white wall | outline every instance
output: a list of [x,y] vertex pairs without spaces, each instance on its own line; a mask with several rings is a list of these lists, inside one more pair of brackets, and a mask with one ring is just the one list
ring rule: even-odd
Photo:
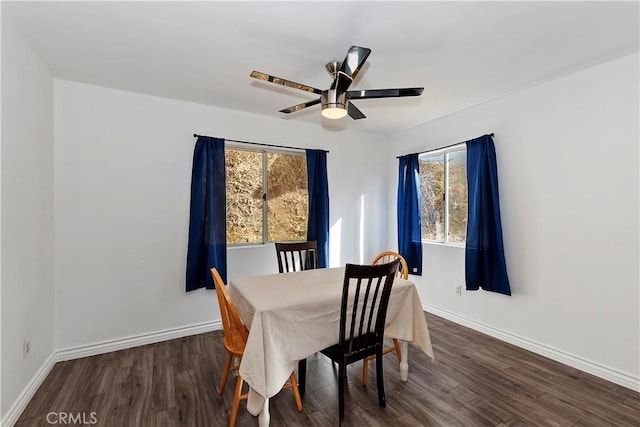
[[[461,297],[455,295],[455,285],[464,284],[464,249],[424,243],[424,275],[416,279],[424,302],[432,311],[513,339],[539,351],[582,367],[587,366],[596,374],[601,368],[621,384],[638,384],[640,355],[639,280],[638,270],[639,250],[639,176],[638,172],[639,142],[639,56],[635,54],[507,96],[393,135],[390,140],[397,154],[424,151],[494,132],[499,174],[499,187],[506,259],[513,297],[486,292],[464,292]],[[396,218],[390,202],[389,218]],[[389,179],[394,179],[395,170],[389,170]],[[395,234],[391,233],[388,241],[396,242]]]
[[[1,279],[2,289],[1,312],[1,365],[2,375],[0,415],[4,418],[13,403],[54,351],[54,339],[53,220],[53,80],[48,71],[7,20],[2,17],[2,87],[1,229]],[[30,337],[31,349],[28,359],[23,359],[23,339]]]
[[[63,349],[172,328],[220,320],[214,291],[184,292],[191,169],[195,133],[227,138],[330,150],[328,161],[332,232],[330,236],[332,246],[339,245],[342,251],[331,253],[331,265],[370,259],[382,246],[386,236],[377,223],[386,216],[385,199],[385,174],[370,174],[386,161],[380,153],[384,137],[350,131],[330,131],[294,120],[278,119],[65,81],[55,80],[55,264],[57,348]],[[229,250],[229,279],[239,276],[275,272],[277,268],[273,245]],[[367,211],[373,213],[360,230],[361,198]],[[361,234],[363,250],[360,254]]]

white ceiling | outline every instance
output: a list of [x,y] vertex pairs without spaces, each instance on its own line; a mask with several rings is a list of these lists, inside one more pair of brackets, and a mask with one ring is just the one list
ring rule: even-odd
[[[324,126],[389,134],[541,82],[601,63],[639,50],[639,2],[233,2],[2,2],[2,11],[57,78],[211,105],[292,120],[309,122]],[[349,118],[333,121],[321,118],[319,105],[286,116],[277,110],[315,98],[313,94],[250,79],[252,69],[326,90],[331,80],[323,66],[331,60],[342,60],[351,44],[367,47],[373,51],[352,89],[365,89],[425,86],[425,92],[420,98],[358,100],[354,102],[369,118],[355,122]]]

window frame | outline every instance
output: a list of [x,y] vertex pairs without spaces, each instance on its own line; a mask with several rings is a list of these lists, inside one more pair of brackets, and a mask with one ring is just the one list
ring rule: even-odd
[[[434,157],[440,155],[444,155],[443,186],[444,212],[444,236],[443,240],[437,240],[427,239],[421,236],[421,242],[425,243],[450,246],[459,247],[466,247],[466,235],[464,242],[454,242],[449,240],[449,229],[450,225],[449,216],[449,206],[450,202],[449,195],[449,171],[450,153],[466,152],[466,143],[461,143],[447,147],[423,152],[418,154],[418,163],[421,164],[421,158],[428,157]],[[468,212],[467,214],[467,221],[468,219]]]
[[[268,154],[296,155],[305,158],[305,168],[306,166],[306,159],[305,152],[295,149],[264,147],[247,147],[246,145],[238,143],[226,143],[225,150],[243,151],[261,153],[262,157],[262,186],[263,190],[262,201],[262,242],[252,242],[232,243],[226,242],[227,247],[233,248],[246,247],[254,247],[262,245],[272,244],[276,241],[268,241],[268,194],[269,190],[268,185]],[[280,240],[280,241],[293,243],[302,242],[306,240]],[[307,225],[309,213],[307,208]],[[228,225],[225,217],[225,227]],[[226,181],[225,183],[225,193],[226,191]],[[307,198],[308,196],[308,187],[307,189]]]

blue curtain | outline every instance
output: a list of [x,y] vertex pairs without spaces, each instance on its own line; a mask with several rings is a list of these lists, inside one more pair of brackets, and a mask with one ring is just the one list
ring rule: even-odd
[[498,191],[498,180],[494,142],[489,134],[467,142],[468,217],[466,243],[465,266],[466,290],[478,290],[480,287],[485,290],[511,295],[504,254]]
[[399,252],[408,264],[409,274],[422,275],[422,250],[421,235],[420,212],[420,194],[418,153],[399,157],[398,194],[397,205],[398,239]]
[[189,236],[186,276],[186,292],[205,287],[212,290],[214,286],[209,269],[215,266],[225,283],[227,280],[226,223],[226,201],[224,140],[215,138],[199,136],[195,146],[192,173]]
[[327,173],[327,169],[326,152],[322,150],[315,150],[307,149],[306,154],[308,186],[308,212],[307,241],[317,241],[318,249],[318,268],[326,268],[328,264],[329,211],[329,199]]

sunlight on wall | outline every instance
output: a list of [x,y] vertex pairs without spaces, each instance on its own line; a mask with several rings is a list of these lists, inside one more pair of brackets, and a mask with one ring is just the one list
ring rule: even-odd
[[360,214],[359,237],[359,260],[360,264],[364,264],[364,195],[361,195],[360,206]]
[[329,267],[335,267],[341,265],[341,255],[340,251],[341,245],[341,235],[342,219],[338,219],[330,229],[329,246]]

